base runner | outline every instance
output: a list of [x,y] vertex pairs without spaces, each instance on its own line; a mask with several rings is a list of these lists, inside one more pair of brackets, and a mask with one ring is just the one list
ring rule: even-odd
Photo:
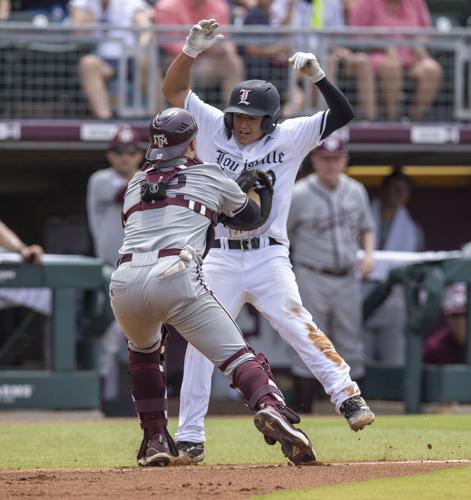
[[[352,108],[343,93],[328,80],[313,54],[297,52],[289,60],[294,68],[310,78],[322,94],[329,108],[312,116],[289,119],[280,124],[280,95],[270,82],[255,80],[244,81],[233,89],[228,107],[223,112],[205,103],[189,89],[191,67],[198,56],[224,35],[216,34],[218,23],[214,20],[203,20],[192,27],[182,51],[171,64],[165,76],[163,89],[166,99],[174,106],[184,107],[194,115],[199,128],[198,155],[205,161],[219,163],[229,178],[236,178],[245,171],[257,168],[270,174],[274,187],[273,205],[270,216],[263,226],[253,231],[238,231],[218,225],[216,239],[204,263],[205,275],[211,288],[232,317],[236,317],[244,303],[250,303],[267,318],[283,339],[295,349],[311,372],[322,384],[338,411],[346,417],[351,428],[356,431],[373,422],[374,415],[361,396],[359,388],[349,375],[350,369],[324,333],[318,329],[309,312],[303,307],[289,259],[289,246],[286,225],[295,178],[303,158],[335,130],[347,124],[353,117]],[[195,463],[204,459],[204,422],[210,395],[213,366],[201,353],[190,345],[186,353],[180,406],[179,427],[176,438],[180,454],[176,463]]]

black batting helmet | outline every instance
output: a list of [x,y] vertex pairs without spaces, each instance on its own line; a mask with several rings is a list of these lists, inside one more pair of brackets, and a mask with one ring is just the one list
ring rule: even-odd
[[150,124],[149,131],[149,136],[150,144],[145,155],[146,159],[150,161],[155,161],[166,160],[176,158],[185,153],[186,149],[197,133],[198,129],[196,122],[192,114],[188,111],[181,108],[173,107],[156,114]]
[[242,82],[234,88],[231,94],[229,104],[225,109],[224,121],[227,136],[231,137],[233,126],[233,113],[245,114],[252,116],[264,117],[261,124],[262,131],[266,134],[271,133],[275,128],[280,116],[280,96],[278,91],[272,83],[262,80],[248,80]]

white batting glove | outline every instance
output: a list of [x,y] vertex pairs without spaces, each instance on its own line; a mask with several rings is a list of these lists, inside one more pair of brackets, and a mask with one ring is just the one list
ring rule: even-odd
[[214,33],[219,26],[215,19],[210,19],[208,20],[201,20],[191,28],[190,32],[186,38],[186,42],[182,51],[190,57],[195,58],[200,54],[212,46],[216,41],[224,38],[224,35]]
[[288,62],[292,64],[294,69],[299,71],[303,74],[311,79],[315,83],[325,77],[325,73],[320,66],[314,54],[311,53],[297,52],[288,59]]

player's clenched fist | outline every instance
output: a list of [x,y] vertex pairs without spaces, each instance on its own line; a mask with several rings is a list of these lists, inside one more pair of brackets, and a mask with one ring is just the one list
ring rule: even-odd
[[311,53],[297,52],[288,59],[288,62],[292,64],[294,69],[299,71],[309,78],[315,83],[325,77],[325,73],[320,66],[314,54]]
[[215,30],[220,26],[213,18],[208,20],[201,20],[192,27],[186,39],[186,42],[183,48],[183,52],[194,59],[200,54],[212,46],[216,41],[224,38],[224,35],[220,34],[215,35]]

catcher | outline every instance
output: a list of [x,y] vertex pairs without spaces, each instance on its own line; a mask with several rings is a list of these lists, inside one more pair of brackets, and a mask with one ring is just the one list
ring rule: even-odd
[[256,228],[264,224],[269,216],[273,191],[271,183],[265,174],[255,172],[240,179],[243,189],[225,175],[217,164],[202,163],[196,156],[196,141],[197,125],[191,113],[179,108],[170,108],[156,115],[150,125],[150,145],[146,153],[146,161],[127,186],[123,209],[124,239],[117,268],[112,275],[110,290],[111,302],[115,316],[127,338],[130,356],[129,369],[134,403],[143,431],[143,438],[137,459],[140,466],[165,466],[179,453],[167,429],[167,406],[164,370],[166,333],[160,333],[163,322],[175,328],[228,377],[253,412],[255,425],[270,445],[279,442],[286,457],[295,464],[312,464],[316,459],[309,437],[292,425],[300,422],[299,417],[286,406],[283,395],[273,380],[268,363],[262,354],[256,355],[246,343],[235,322],[215,298],[205,282],[201,267],[203,256],[211,245],[213,230],[219,213],[224,217],[225,223],[235,228]]

